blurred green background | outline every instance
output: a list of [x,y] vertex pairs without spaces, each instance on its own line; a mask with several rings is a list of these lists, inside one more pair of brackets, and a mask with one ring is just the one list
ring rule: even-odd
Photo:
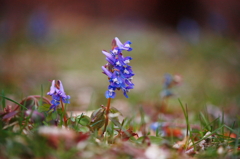
[[131,40],[133,51],[124,53],[124,55],[132,57],[131,65],[135,74],[133,81],[135,87],[129,94],[128,100],[119,91],[115,100],[125,105],[134,107],[143,103],[152,103],[160,101],[164,73],[180,74],[183,80],[182,84],[174,89],[176,95],[169,103],[174,105],[178,103],[177,98],[188,104],[191,110],[200,110],[209,103],[222,107],[229,113],[235,115],[239,114],[240,96],[240,72],[239,19],[240,11],[236,9],[240,3],[236,1],[224,1],[220,4],[213,1],[171,1],[167,2],[154,0],[146,2],[111,1],[107,0],[86,2],[82,1],[40,1],[33,2],[26,0],[22,1],[2,1],[0,19],[0,87],[6,95],[18,101],[22,98],[31,94],[41,94],[41,85],[45,94],[49,91],[50,81],[54,79],[63,81],[66,93],[71,96],[71,102],[69,110],[82,110],[91,109],[106,103],[105,92],[108,86],[108,79],[102,72],[101,68],[106,62],[101,50],[110,50],[112,38],[117,37],[123,42]]

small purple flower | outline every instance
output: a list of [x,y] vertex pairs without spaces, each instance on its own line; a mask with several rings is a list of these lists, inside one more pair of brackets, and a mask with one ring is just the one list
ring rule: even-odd
[[106,74],[110,79],[112,76],[112,74],[106,67],[102,66],[102,70],[105,71],[102,73]]
[[114,56],[106,51],[104,50],[101,52],[106,56],[106,60],[112,65],[114,65],[116,60]]
[[132,70],[131,66],[128,66],[124,68],[123,73],[126,78],[132,78],[130,77],[134,76],[134,74]]
[[117,37],[115,37],[115,41],[118,48],[119,49],[121,50],[132,51],[132,48],[130,46],[131,42],[129,41],[128,41],[123,44],[121,42]]
[[128,98],[127,94],[130,90],[134,88],[134,85],[131,80],[132,80],[132,76],[135,76],[130,65],[129,67],[130,60],[132,60],[131,56],[124,57],[122,53],[123,50],[130,51],[133,49],[130,46],[131,42],[130,41],[126,41],[123,45],[117,37],[113,40],[112,45],[113,45],[112,49],[108,52],[104,50],[102,52],[106,57],[106,59],[108,63],[104,66],[102,66],[103,73],[107,75],[108,76],[110,85],[109,85],[108,89],[105,94],[106,98],[114,98],[115,96],[115,89],[120,90],[120,88],[123,92],[124,96]]
[[50,109],[54,109],[54,112],[58,106],[59,105],[61,100],[62,100],[64,104],[65,103],[69,104],[70,102],[70,96],[65,94],[64,89],[64,88],[61,81],[59,79],[56,84],[54,79],[52,82],[51,88],[50,86],[50,91],[46,94],[52,96],[51,105]]
[[106,98],[114,98],[116,94],[115,91],[116,88],[113,86],[109,85],[108,89],[105,94]]

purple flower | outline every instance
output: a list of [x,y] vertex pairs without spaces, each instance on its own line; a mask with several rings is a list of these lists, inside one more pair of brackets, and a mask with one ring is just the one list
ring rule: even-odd
[[64,102],[62,103],[66,103],[69,104],[70,102],[70,96],[65,94],[64,89],[64,88],[61,81],[59,79],[56,84],[54,79],[51,84],[50,91],[46,94],[52,96],[51,105],[50,109],[54,109],[54,112],[58,106],[59,105],[61,100]]
[[102,73],[106,74],[110,79],[112,76],[112,74],[106,67],[102,66],[102,70],[105,71]]
[[116,60],[114,56],[106,51],[104,50],[101,52],[106,56],[106,60],[112,65],[114,65]]
[[114,98],[116,94],[115,91],[116,87],[109,85],[108,89],[105,94],[106,98]]
[[117,37],[115,37],[115,41],[118,48],[119,49],[121,50],[132,51],[132,48],[130,46],[131,42],[129,41],[128,41],[123,44],[121,42]]
[[106,98],[114,98],[115,96],[115,89],[120,90],[120,88],[123,92],[124,96],[128,98],[127,94],[130,90],[134,88],[134,85],[131,80],[132,80],[132,76],[135,76],[130,65],[129,67],[130,60],[132,60],[131,56],[124,57],[122,53],[122,51],[126,50],[127,51],[131,51],[132,49],[130,46],[131,42],[130,41],[126,41],[123,45],[117,37],[113,40],[113,46],[111,51],[110,49],[110,53],[104,50],[102,52],[106,57],[106,59],[108,63],[104,66],[102,66],[103,73],[107,75],[108,76],[110,85],[109,85],[108,89],[105,94]]

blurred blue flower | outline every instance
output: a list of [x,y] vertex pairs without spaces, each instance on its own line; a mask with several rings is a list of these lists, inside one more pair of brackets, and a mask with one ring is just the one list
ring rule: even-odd
[[58,106],[59,105],[61,100],[64,102],[62,103],[66,103],[69,104],[70,102],[70,96],[65,94],[64,89],[64,88],[61,81],[59,79],[56,84],[54,79],[51,84],[50,91],[46,94],[52,96],[50,111],[52,109],[54,109],[54,112]]
[[173,82],[173,78],[171,74],[166,73],[164,76],[164,79],[163,88],[166,89],[171,87]]
[[155,131],[160,128],[163,124],[158,122],[155,122],[151,124],[150,127],[151,129]]
[[112,45],[112,50],[110,50],[110,53],[104,50],[102,52],[106,57],[106,59],[108,63],[104,66],[102,66],[103,73],[107,75],[108,76],[110,85],[109,85],[108,89],[105,94],[106,98],[114,98],[115,96],[115,89],[120,90],[120,88],[123,92],[124,96],[128,98],[127,94],[130,90],[134,88],[134,84],[132,82],[132,76],[134,76],[131,66],[128,65],[132,59],[130,56],[124,57],[122,53],[123,50],[130,51],[133,49],[130,46],[131,42],[130,41],[126,41],[123,45],[120,40],[117,37],[113,40]]
[[173,75],[167,73],[164,75],[163,88],[160,94],[161,98],[165,98],[169,97],[174,96],[173,89],[176,86],[180,85],[182,81],[182,77],[181,76],[177,74],[173,76]]
[[170,97],[174,95],[173,91],[170,89],[164,89],[160,92],[162,93],[160,94],[162,98]]

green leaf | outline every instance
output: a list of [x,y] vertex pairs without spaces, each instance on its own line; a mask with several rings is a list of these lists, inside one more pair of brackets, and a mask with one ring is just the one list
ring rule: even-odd
[[158,144],[158,145],[161,144],[162,140],[162,138],[160,137],[153,136],[149,136],[149,140],[150,138],[151,143]]
[[[111,109],[110,107],[110,111],[111,115],[109,115],[109,119],[113,122],[114,125],[119,127],[120,129],[122,127],[120,122],[119,121],[118,116],[121,115],[122,115],[116,108],[112,107]],[[117,115],[116,117],[111,117],[112,114],[112,116]]]
[[139,143],[143,143],[142,142],[144,138],[144,136],[139,137],[136,141]]
[[117,126],[119,126],[117,127],[121,129],[122,125],[121,127],[121,123],[120,123],[118,118],[116,117],[112,118],[109,118],[114,125]]
[[98,109],[94,111],[93,112],[91,115],[91,122],[93,122],[101,118],[103,117],[101,116],[104,116],[105,109],[101,108]]
[[63,117],[64,115],[63,110],[61,109],[56,109],[57,114],[58,114]]
[[73,123],[74,121],[75,123],[76,119],[75,117],[71,117],[70,119]]
[[81,132],[85,133],[89,132],[89,128],[85,126],[79,126],[76,130],[77,132]]
[[48,122],[52,120],[52,116],[50,115],[53,113],[48,113],[46,119],[45,118],[46,122]]
[[90,117],[86,116],[87,115],[83,115],[78,119],[78,123],[83,126],[86,126],[90,124],[91,122],[91,121]]
[[100,108],[96,110],[91,114],[91,123],[90,123],[92,128],[94,129],[92,130],[98,130],[104,125],[105,121],[105,110],[104,108]]
[[[155,144],[160,145],[162,141],[162,137],[150,136],[147,137],[149,138],[151,143]],[[143,141],[145,137],[146,136],[142,136],[140,137],[136,140],[136,141],[141,144]]]
[[52,112],[52,113],[51,117],[52,115],[52,120],[55,120],[56,119],[58,115],[56,111]]
[[105,117],[104,116],[102,120],[94,121],[96,122],[91,122],[91,125],[90,125],[93,129],[94,130],[98,130],[104,125],[105,121]]
[[56,111],[52,111],[48,113],[46,119],[47,123],[48,122],[52,120],[56,120],[57,116],[57,112]]
[[110,108],[110,113],[114,113],[112,114],[119,113],[122,117],[122,114],[117,108],[113,107]]
[[39,105],[38,110],[40,112],[44,112],[49,110],[50,106],[49,104],[44,104],[40,106]]

